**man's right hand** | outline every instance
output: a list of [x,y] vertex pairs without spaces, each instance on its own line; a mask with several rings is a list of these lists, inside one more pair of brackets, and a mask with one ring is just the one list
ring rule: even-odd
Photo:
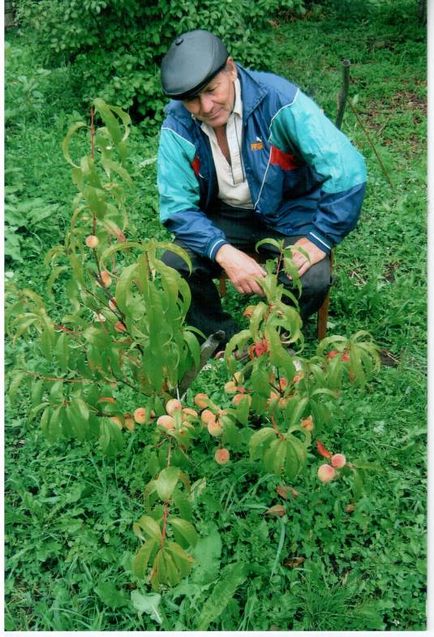
[[266,270],[252,258],[240,250],[228,244],[224,244],[218,251],[216,255],[216,261],[224,270],[237,291],[246,294],[257,294],[263,296],[263,291],[256,279],[260,279],[266,277]]

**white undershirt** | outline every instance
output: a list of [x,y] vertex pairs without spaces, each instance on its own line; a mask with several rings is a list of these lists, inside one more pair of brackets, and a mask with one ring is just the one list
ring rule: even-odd
[[214,129],[204,122],[200,125],[202,129],[209,138],[214,162],[216,170],[219,190],[218,198],[230,206],[248,209],[253,209],[253,206],[244,168],[241,149],[242,145],[242,107],[240,82],[237,77],[234,84],[235,92],[235,103],[226,125],[226,134],[230,155],[230,164],[220,149]]

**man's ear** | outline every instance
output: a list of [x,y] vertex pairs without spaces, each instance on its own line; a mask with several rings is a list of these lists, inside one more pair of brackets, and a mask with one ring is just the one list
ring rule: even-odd
[[226,64],[226,68],[230,74],[233,81],[237,78],[237,69],[234,61],[232,57],[228,57]]

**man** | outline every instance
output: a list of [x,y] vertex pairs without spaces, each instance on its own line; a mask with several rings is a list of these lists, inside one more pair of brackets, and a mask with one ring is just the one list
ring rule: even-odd
[[[191,256],[193,268],[190,276],[185,262],[173,252],[166,252],[162,260],[176,269],[188,280],[193,300],[186,320],[207,335],[221,329],[225,331],[227,340],[239,330],[235,321],[223,311],[217,289],[212,279],[218,277],[223,269],[239,293],[262,295],[260,279],[265,276],[265,269],[248,254],[259,240],[272,237],[285,240],[285,245],[295,245],[294,262],[301,277],[302,293],[299,302],[303,321],[320,308],[331,283],[330,268],[330,251],[357,224],[365,189],[366,173],[363,159],[347,139],[326,117],[317,105],[287,80],[272,74],[247,70],[233,61],[222,41],[216,36],[204,30],[193,30],[176,38],[162,61],[161,74],[163,90],[171,99],[161,131],[158,159],[158,180],[161,222],[175,235],[175,243],[186,249]],[[289,288],[292,282],[282,274],[281,282]],[[273,248],[266,250],[262,251],[273,256]]]

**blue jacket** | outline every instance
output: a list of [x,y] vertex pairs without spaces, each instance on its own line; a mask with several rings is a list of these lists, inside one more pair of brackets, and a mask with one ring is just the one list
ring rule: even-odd
[[[268,73],[249,71],[237,65],[243,106],[243,133],[242,153],[245,170],[254,208],[251,215],[260,215],[267,225],[285,235],[303,235],[327,253],[354,228],[359,217],[366,184],[366,173],[364,160],[345,135],[336,128],[316,104],[293,84],[281,77]],[[166,108],[166,117],[162,125],[158,155],[158,185],[160,197],[160,219],[169,230],[191,250],[214,260],[218,248],[227,243],[224,233],[214,225],[207,215],[215,206],[218,190],[217,178],[208,137],[180,101],[171,101]]]

